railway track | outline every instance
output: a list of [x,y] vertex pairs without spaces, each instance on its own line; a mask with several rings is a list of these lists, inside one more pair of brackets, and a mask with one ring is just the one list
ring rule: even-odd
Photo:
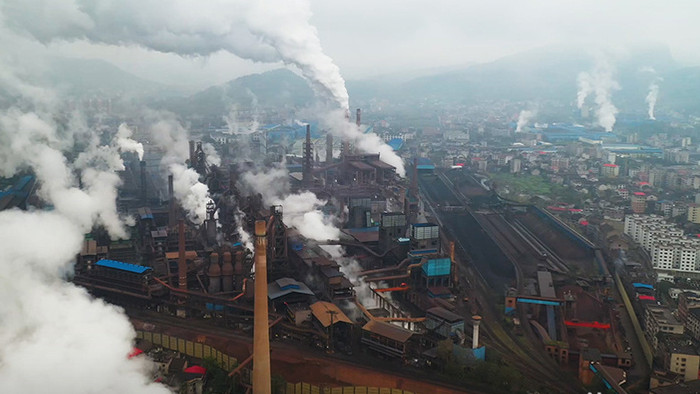
[[[446,226],[445,230],[455,239],[458,247],[459,267],[462,271],[467,273],[471,284],[476,287],[475,296],[483,319],[482,324],[490,346],[501,353],[508,364],[516,368],[528,378],[536,380],[554,392],[580,392],[582,388],[576,379],[565,374],[557,373],[562,369],[540,349],[533,347],[532,335],[527,335],[531,343],[524,344],[511,332],[507,331],[501,323],[501,316],[494,306],[493,298],[503,294],[494,294],[494,289],[488,285],[482,274],[478,270],[474,264],[466,264],[473,259],[460,240],[455,235],[451,226]],[[492,223],[487,219],[478,222],[484,227],[482,231],[491,232],[493,241],[511,261],[515,260],[514,267],[518,278],[521,274],[517,262],[518,256],[523,253],[503,232],[498,230],[499,226]],[[452,202],[456,199],[465,206],[469,214],[477,220],[467,203],[458,197],[459,194],[450,189],[444,182],[442,186],[424,193],[431,204],[435,204],[436,190],[440,190],[449,196],[437,195],[438,199]],[[444,212],[435,212],[439,216]],[[527,333],[529,327],[523,327]]]

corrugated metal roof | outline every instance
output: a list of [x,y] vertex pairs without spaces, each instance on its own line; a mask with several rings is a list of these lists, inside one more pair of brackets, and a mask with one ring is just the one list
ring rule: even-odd
[[434,307],[426,311],[427,315],[432,315],[438,318],[446,321],[451,323],[460,321],[464,320],[462,316],[456,314],[442,307]]
[[413,332],[407,330],[392,324],[376,320],[372,320],[363,326],[363,330],[371,332],[376,334],[396,341],[401,343],[405,343],[413,334]]
[[340,310],[338,306],[330,302],[318,301],[310,306],[312,313],[317,320],[321,323],[323,327],[328,327],[331,323],[331,316],[333,313],[333,323],[334,325],[339,322],[344,322],[349,324],[353,324],[351,320]]
[[268,284],[268,298],[272,300],[279,298],[292,293],[300,294],[304,295],[313,296],[314,294],[308,287],[306,284],[302,283],[290,278],[281,278]]
[[114,269],[131,272],[140,274],[152,269],[149,267],[132,264],[111,260],[104,259],[99,261],[95,265]]

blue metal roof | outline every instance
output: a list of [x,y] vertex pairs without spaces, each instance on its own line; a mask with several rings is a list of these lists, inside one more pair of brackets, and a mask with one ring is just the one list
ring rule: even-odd
[[141,274],[152,269],[149,267],[132,264],[111,260],[104,259],[99,261],[94,265],[115,269],[134,273]]
[[395,138],[390,140],[386,143],[395,151],[397,151],[401,149],[404,143],[404,140],[400,138]]

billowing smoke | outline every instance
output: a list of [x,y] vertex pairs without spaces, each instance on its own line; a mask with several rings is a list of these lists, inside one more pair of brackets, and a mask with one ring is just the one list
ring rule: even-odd
[[139,160],[143,160],[144,150],[143,145],[135,140],[131,139],[133,132],[125,123],[121,123],[119,127],[117,132],[116,139],[116,144],[118,145],[122,152],[132,152],[137,153]]
[[153,113],[148,115],[157,119],[151,126],[149,130],[152,136],[152,140],[159,147],[165,151],[160,165],[164,167],[173,175],[173,185],[175,197],[186,212],[189,220],[195,224],[201,224],[206,218],[206,206],[210,199],[208,187],[199,181],[199,175],[195,170],[188,168],[183,164],[189,157],[188,131],[175,119],[174,114],[162,113]]
[[580,72],[577,78],[578,91],[577,94],[577,106],[579,110],[582,110],[586,100],[593,90],[591,83],[590,75],[586,72]]
[[648,116],[650,120],[656,120],[654,113],[655,108],[658,95],[659,91],[659,86],[656,80],[650,84],[648,93],[645,100],[648,105]]
[[318,199],[314,193],[308,191],[297,194],[289,194],[288,174],[287,169],[281,166],[262,172],[243,174],[242,180],[252,191],[261,194],[266,205],[281,205],[283,209],[283,218],[286,225],[297,229],[305,238],[321,241],[332,239],[338,239],[340,231],[334,224],[331,218],[326,215],[321,209],[327,202]]
[[533,110],[521,110],[519,116],[515,132],[521,132],[523,127],[526,126],[537,113],[537,111]]
[[598,56],[594,69],[590,72],[581,72],[578,76],[578,85],[577,104],[579,108],[582,108],[586,99],[591,93],[595,93],[596,115],[598,124],[608,132],[612,131],[615,123],[618,110],[612,102],[612,92],[621,88],[613,78],[614,70],[609,61],[602,56]]
[[135,333],[121,309],[93,298],[83,289],[62,280],[63,273],[72,270],[72,263],[88,228],[79,225],[69,217],[58,211],[30,213],[13,210],[0,212],[0,265],[4,278],[0,291],[3,301],[0,308],[0,393],[40,393],[48,391],[59,393],[167,393],[165,386],[149,382],[150,364],[142,357],[127,359]]
[[[3,300],[0,306],[0,393],[37,393],[49,391],[64,393],[166,393],[165,387],[149,382],[149,363],[143,358],[127,359],[135,333],[120,309],[93,298],[85,290],[65,281],[64,277],[72,271],[72,265],[86,233],[96,224],[104,225],[112,237],[125,237],[126,232],[117,212],[115,199],[119,178],[113,171],[124,168],[116,146],[101,146],[87,128],[77,112],[67,123],[47,109],[45,96],[33,100],[32,93],[45,91],[22,80],[24,98],[23,109],[12,107],[0,109],[0,176],[12,176],[26,170],[35,173],[39,187],[39,196],[54,208],[49,211],[30,211],[8,210],[0,212],[0,269],[2,282],[0,296]],[[71,163],[63,152],[75,150],[75,136],[84,137],[85,150]],[[8,78],[0,82],[0,92],[14,91],[3,84],[21,79]],[[78,187],[78,177],[82,182],[83,187]]]
[[173,177],[173,191],[180,205],[187,213],[188,219],[195,224],[202,224],[206,218],[206,208],[207,204],[210,200],[208,187],[199,181],[199,175],[193,168],[188,168],[182,164],[173,163],[169,166],[169,170]]
[[348,121],[345,116],[346,111],[338,110],[329,110],[321,120],[323,127],[329,130],[334,135],[345,139],[354,144],[359,151],[365,153],[379,153],[381,160],[395,167],[398,175],[405,178],[405,169],[403,161],[393,150],[390,146],[385,143],[379,136],[374,133],[364,133],[358,128],[356,124]]
[[44,44],[58,40],[83,40],[114,45],[134,44],[162,52],[169,52],[187,56],[205,56],[223,50],[244,58],[259,62],[280,62],[297,67],[321,96],[333,101],[345,111],[349,108],[347,91],[338,67],[323,51],[315,28],[309,23],[311,13],[308,1],[303,0],[275,1],[271,0],[249,1],[216,1],[196,4],[184,1],[150,0],[125,0],[119,1],[101,0],[47,1],[37,0],[6,0],[0,10],[6,17],[7,24],[18,32],[29,35]]
[[218,167],[221,166],[221,159],[216,150],[215,146],[210,143],[205,143],[201,145],[206,157],[206,162],[210,165],[214,165]]

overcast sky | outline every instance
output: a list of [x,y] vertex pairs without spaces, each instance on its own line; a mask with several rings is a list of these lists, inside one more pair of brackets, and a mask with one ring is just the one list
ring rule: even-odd
[[[552,44],[580,43],[600,45],[652,42],[668,45],[677,61],[687,65],[700,65],[700,24],[696,21],[700,12],[700,1],[671,1],[619,0],[615,1],[507,0],[448,1],[444,0],[361,0],[345,1],[311,0],[312,24],[316,26],[324,50],[336,61],[346,79],[405,71],[491,61],[503,56]],[[206,58],[184,59],[174,55],[157,53],[134,47],[119,47],[74,42],[51,44],[50,51],[61,55],[103,58],[136,75],[160,82],[191,85],[199,87],[220,83],[248,73],[279,67],[279,65],[262,65],[243,60],[227,53],[218,53]]]

